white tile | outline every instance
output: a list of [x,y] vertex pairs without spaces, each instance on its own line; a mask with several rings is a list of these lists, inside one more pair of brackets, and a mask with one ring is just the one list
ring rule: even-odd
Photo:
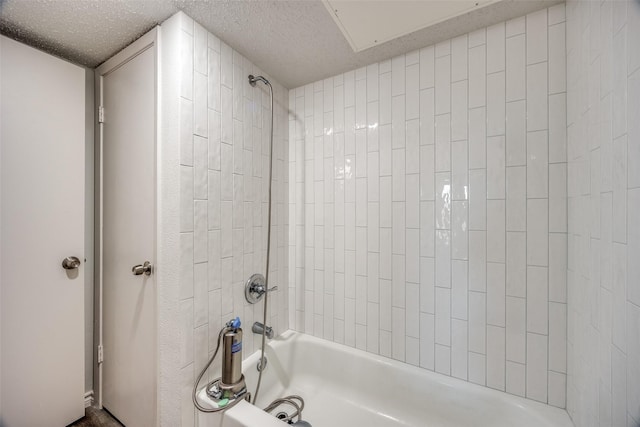
[[525,364],[526,360],[526,301],[524,298],[512,297],[507,297],[506,302],[506,360]]
[[549,236],[549,301],[567,303],[567,237],[565,233],[551,233]]
[[392,357],[397,360],[404,361],[405,357],[405,314],[403,308],[393,307],[392,310]]
[[467,80],[456,82],[451,85],[451,137],[452,141],[456,141],[467,140],[468,136],[467,104],[468,100]]
[[527,265],[548,266],[548,203],[547,199],[528,199],[527,204]]
[[420,50],[420,89],[434,87],[435,83],[435,51],[434,46],[430,46]]
[[181,166],[180,169],[181,173],[180,178],[180,232],[186,232],[193,231],[194,223],[193,189],[193,181],[194,177],[193,172],[193,168],[188,166]]
[[406,352],[405,362],[410,365],[419,366],[420,360],[419,350],[420,346],[419,339],[417,338],[406,336],[406,348],[405,352]]
[[193,36],[189,35],[184,32],[183,31],[180,38],[181,44],[180,48],[181,74],[180,96],[193,101]]
[[493,25],[487,28],[486,33],[487,59],[487,74],[505,70],[505,25],[503,21],[501,23]]
[[557,93],[566,91],[566,60],[565,37],[566,32],[564,22],[557,25],[550,26],[548,31],[549,43],[549,93]]
[[490,325],[504,327],[505,325],[505,265],[501,263],[497,263],[489,262],[487,265],[487,324]]
[[470,34],[469,41],[470,48],[469,51],[469,108],[483,107],[486,103],[486,66],[485,45],[483,44],[476,47],[471,46],[472,38]]
[[451,375],[454,377],[467,380],[468,375],[467,368],[468,370],[467,351],[468,344],[467,329],[467,322],[462,320],[454,319],[452,322],[452,335],[451,358]]
[[406,122],[406,174],[418,174],[420,171],[420,161],[419,120],[415,119]]
[[434,258],[420,257],[420,311],[423,313],[428,313],[435,314],[435,283],[434,285],[435,275]]
[[[640,125],[636,119],[640,116],[640,80],[640,70],[636,70],[628,79],[627,111],[628,117],[628,170],[628,184],[629,188],[635,188],[640,187],[640,161],[637,160],[640,158]],[[640,35],[640,31],[636,30],[636,34]],[[639,66],[640,64],[640,55],[638,55]]]
[[486,31],[485,27],[480,29],[469,33],[469,48],[485,44],[486,40]]
[[487,137],[487,199],[505,199],[505,140],[504,136]]
[[233,52],[232,48],[228,45],[222,42],[221,45],[221,84],[225,86],[230,89],[233,88]]
[[392,282],[393,290],[392,303],[394,307],[399,307],[404,309],[406,301],[405,300],[405,291],[406,283],[404,266],[405,268],[405,255],[393,254],[392,261],[393,264],[392,269]]
[[380,164],[380,176],[386,176],[391,175],[392,171],[392,133],[391,124],[380,126],[379,133]]
[[468,61],[468,45],[467,34],[451,39],[451,81],[454,82],[467,79]]
[[417,119],[419,116],[419,64],[414,64],[406,67],[406,86],[405,90],[406,96],[406,120]]
[[519,35],[506,40],[506,101],[523,100],[526,96],[526,81],[525,74],[526,70],[525,65],[526,61],[525,40],[525,35]]
[[435,144],[435,168],[436,172],[451,171],[451,153],[450,122],[450,114],[436,115]]
[[548,197],[549,177],[548,152],[548,136],[546,131],[532,132],[527,134],[527,198],[544,198]]
[[483,107],[469,110],[469,169],[477,169],[486,168],[486,109]]
[[566,194],[567,176],[567,167],[566,163],[549,164],[549,232],[567,232],[567,198]]
[[528,266],[527,271],[527,332],[533,332],[539,334],[547,335],[548,331],[548,289],[547,268],[543,267]]
[[526,233],[522,232],[513,232],[509,231],[507,234],[507,244],[506,281],[506,294],[511,296],[526,297]]
[[451,234],[452,242],[451,255],[453,259],[468,260],[468,202],[464,201],[455,201],[452,203],[451,222]]
[[406,327],[405,332],[408,337],[419,338],[419,331],[420,321],[419,316],[420,312],[419,307],[419,285],[416,283],[406,283],[405,323]]
[[483,387],[486,383],[486,357],[484,354],[480,354],[471,352],[469,354],[469,381],[476,384],[483,385]]
[[450,195],[450,174],[446,172],[442,173],[437,173],[435,178],[436,184],[436,199],[435,203],[436,213],[436,229],[445,230],[451,229],[450,228],[451,196]]
[[220,150],[221,138],[221,117],[219,112],[209,109],[208,112],[208,125],[209,129],[208,148],[208,168],[220,171],[221,167],[221,160],[220,158],[221,154]]
[[435,184],[434,180],[435,176],[435,149],[434,145],[420,146],[420,200],[434,200],[434,190]]
[[419,62],[419,57],[420,51],[418,50],[413,50],[415,51],[408,52],[405,56],[405,61],[407,66],[420,63]]
[[452,260],[452,275],[451,298],[451,318],[462,320],[467,320],[468,310],[468,295],[467,297],[468,289],[468,262],[460,260]]
[[505,258],[506,233],[505,230],[505,200],[487,200],[487,261],[505,263]]
[[[416,230],[407,229],[406,236],[406,278],[407,282],[418,284],[420,280],[419,247],[419,236]],[[419,300],[416,294],[416,304]],[[416,337],[418,335],[410,335]]]
[[487,135],[505,135],[505,71],[487,75]]
[[451,342],[451,290],[446,288],[436,287],[435,290],[436,305],[435,322],[435,343],[449,346]]
[[532,65],[527,65],[527,131],[546,130],[548,126],[548,113],[547,80],[548,70],[546,61]]
[[523,16],[516,18],[512,19],[506,22],[506,26],[505,33],[506,37],[512,37],[520,34],[524,34],[526,30],[526,18]]
[[493,388],[500,390],[505,390],[505,330],[503,327],[489,326],[487,328],[487,386]]
[[431,201],[424,201],[420,203],[420,255],[424,257],[435,257],[435,202]]
[[229,144],[233,143],[233,120],[232,111],[233,99],[232,90],[225,86],[221,88],[221,141]]
[[199,73],[206,74],[207,72],[207,61],[208,39],[208,34],[206,29],[198,24],[194,24],[194,70]]
[[[357,80],[355,84],[355,122],[356,130],[366,128],[367,122],[367,88],[365,80]],[[323,96],[322,92],[315,93],[315,97],[320,99],[319,103],[322,105]],[[322,118],[322,114],[314,114],[313,116]]]
[[406,172],[405,149],[394,149],[392,152],[392,163],[393,201],[404,201],[406,188],[405,184],[406,176]]
[[391,73],[385,73],[379,75],[379,116],[380,124],[387,124],[391,123],[392,114],[392,89],[391,85],[392,85]]
[[469,289],[472,290],[484,292],[486,291],[486,231],[469,231]]
[[506,393],[512,394],[523,397],[525,396],[525,386],[526,374],[525,365],[507,360],[506,365]]
[[487,207],[486,192],[486,170],[483,169],[469,170],[469,226],[470,230],[486,230]]
[[181,335],[182,341],[180,346],[181,352],[181,364],[183,367],[193,362],[194,325],[193,324],[193,299],[191,298],[180,301],[180,319]]
[[469,351],[485,354],[486,348],[486,294],[482,292],[477,292],[471,291],[469,294]]
[[206,262],[204,263],[199,263],[194,265],[194,326],[196,327],[207,324],[208,319],[208,282],[207,284],[208,276],[208,267]]
[[567,373],[567,356],[566,352],[567,332],[567,304],[549,302],[549,370],[561,373]]
[[405,95],[401,95],[397,96],[394,96],[392,100],[392,148],[401,148],[405,146],[405,128],[406,124],[405,105]]
[[[555,407],[564,409],[566,406],[566,374],[550,371],[548,373],[548,404]],[[563,4],[559,6],[565,6]]]
[[435,355],[434,316],[434,314],[420,313],[420,366],[430,370],[434,370],[435,364]]
[[392,58],[392,68],[391,72],[392,78],[392,96],[400,95],[405,93],[405,56],[403,55]]
[[435,93],[433,88],[420,90],[420,145],[429,145],[434,144],[435,132],[435,101],[434,99]]
[[506,231],[526,231],[526,187],[527,169],[523,166],[506,168]]
[[180,165],[191,166],[193,165],[193,102],[181,97],[180,100]]
[[208,195],[208,140],[199,136],[194,136],[194,199],[207,199]]
[[193,233],[180,233],[180,300],[194,297],[193,296],[193,276],[194,272],[193,259]]
[[[637,261],[640,257],[640,226],[637,221],[631,219],[640,217],[640,188],[628,190],[628,215],[629,220],[628,229],[627,260],[627,274],[629,278],[636,278],[640,273],[640,267]],[[627,281],[627,297],[629,302],[640,306],[640,283],[634,279]]]
[[565,4],[560,4],[553,6],[548,9],[548,25],[551,26],[561,22],[565,22]]
[[527,333],[527,354],[526,377],[526,397],[535,400],[545,403],[547,402],[547,347],[548,345],[546,336],[532,333]]
[[566,162],[567,158],[567,146],[566,97],[566,93],[561,93],[549,96],[549,162],[553,163],[560,162]]
[[451,351],[450,347],[442,345],[436,344],[435,347],[435,371],[442,374],[450,375]]
[[450,246],[450,231],[446,230],[436,230],[436,286],[445,287],[451,287],[451,269]]
[[449,113],[451,110],[451,95],[450,91],[451,75],[451,58],[449,54],[448,56],[437,57],[435,61],[435,113],[440,114]]
[[547,10],[544,9],[537,12],[531,13],[526,16],[527,42],[527,64],[533,64],[547,60]]
[[452,193],[451,195],[453,200],[463,200],[465,201],[469,199],[468,162],[468,145],[466,140],[456,141],[451,143],[452,169],[451,178],[452,176]]

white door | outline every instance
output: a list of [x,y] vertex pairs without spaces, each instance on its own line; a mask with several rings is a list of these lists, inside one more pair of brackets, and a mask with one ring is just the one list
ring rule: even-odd
[[[79,67],[6,38],[0,36],[1,179],[1,264],[1,398],[0,425],[13,427],[64,426],[84,415],[84,237],[85,181],[85,71]],[[62,267],[63,258],[76,256],[81,263],[78,268],[66,270]]]
[[99,68],[97,74],[104,116],[102,127],[102,253],[103,329],[102,405],[127,426],[142,427],[156,425],[156,288],[153,274],[133,275],[132,267],[148,262],[155,264],[155,104],[156,70],[155,45],[147,45],[145,37],[134,44]]

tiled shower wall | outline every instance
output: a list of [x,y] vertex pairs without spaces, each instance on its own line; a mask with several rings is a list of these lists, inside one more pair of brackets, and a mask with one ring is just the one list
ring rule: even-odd
[[615,1],[571,1],[567,2],[568,138],[568,208],[569,212],[568,281],[569,300],[568,323],[568,411],[577,426],[640,426],[640,48],[640,3],[636,0]]
[[561,407],[565,406],[566,362],[566,181],[565,10],[563,4],[471,33],[417,51],[289,91],[289,166],[290,324],[298,330],[472,382]]
[[[263,320],[262,304],[250,305],[244,299],[244,284],[251,274],[265,271],[270,118],[269,94],[264,86],[251,87],[246,79],[249,74],[264,74],[250,62],[184,14],[180,14],[180,118],[180,289],[182,408],[182,426],[194,426],[194,407],[190,397],[193,381],[215,349],[219,330],[226,321],[235,316],[241,317],[245,333],[243,350],[246,357],[258,348],[258,337],[250,332],[254,320]],[[271,78],[275,97],[273,199],[270,282],[272,286],[280,284],[279,291],[270,294],[269,303],[270,324],[277,333],[288,329],[287,268],[287,167],[287,91]]]

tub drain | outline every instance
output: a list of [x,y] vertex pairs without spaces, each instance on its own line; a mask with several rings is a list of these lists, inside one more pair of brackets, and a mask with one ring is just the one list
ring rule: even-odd
[[284,413],[283,411],[278,413],[274,416],[278,419],[283,420],[289,418],[289,416],[285,411]]

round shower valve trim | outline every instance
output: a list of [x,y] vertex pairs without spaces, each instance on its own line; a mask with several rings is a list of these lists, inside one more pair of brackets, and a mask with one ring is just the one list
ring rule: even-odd
[[279,288],[277,286],[267,289],[266,284],[265,278],[261,273],[256,273],[251,276],[247,281],[245,287],[245,298],[249,303],[254,304],[260,301],[263,297],[266,292],[271,292],[276,290]]

